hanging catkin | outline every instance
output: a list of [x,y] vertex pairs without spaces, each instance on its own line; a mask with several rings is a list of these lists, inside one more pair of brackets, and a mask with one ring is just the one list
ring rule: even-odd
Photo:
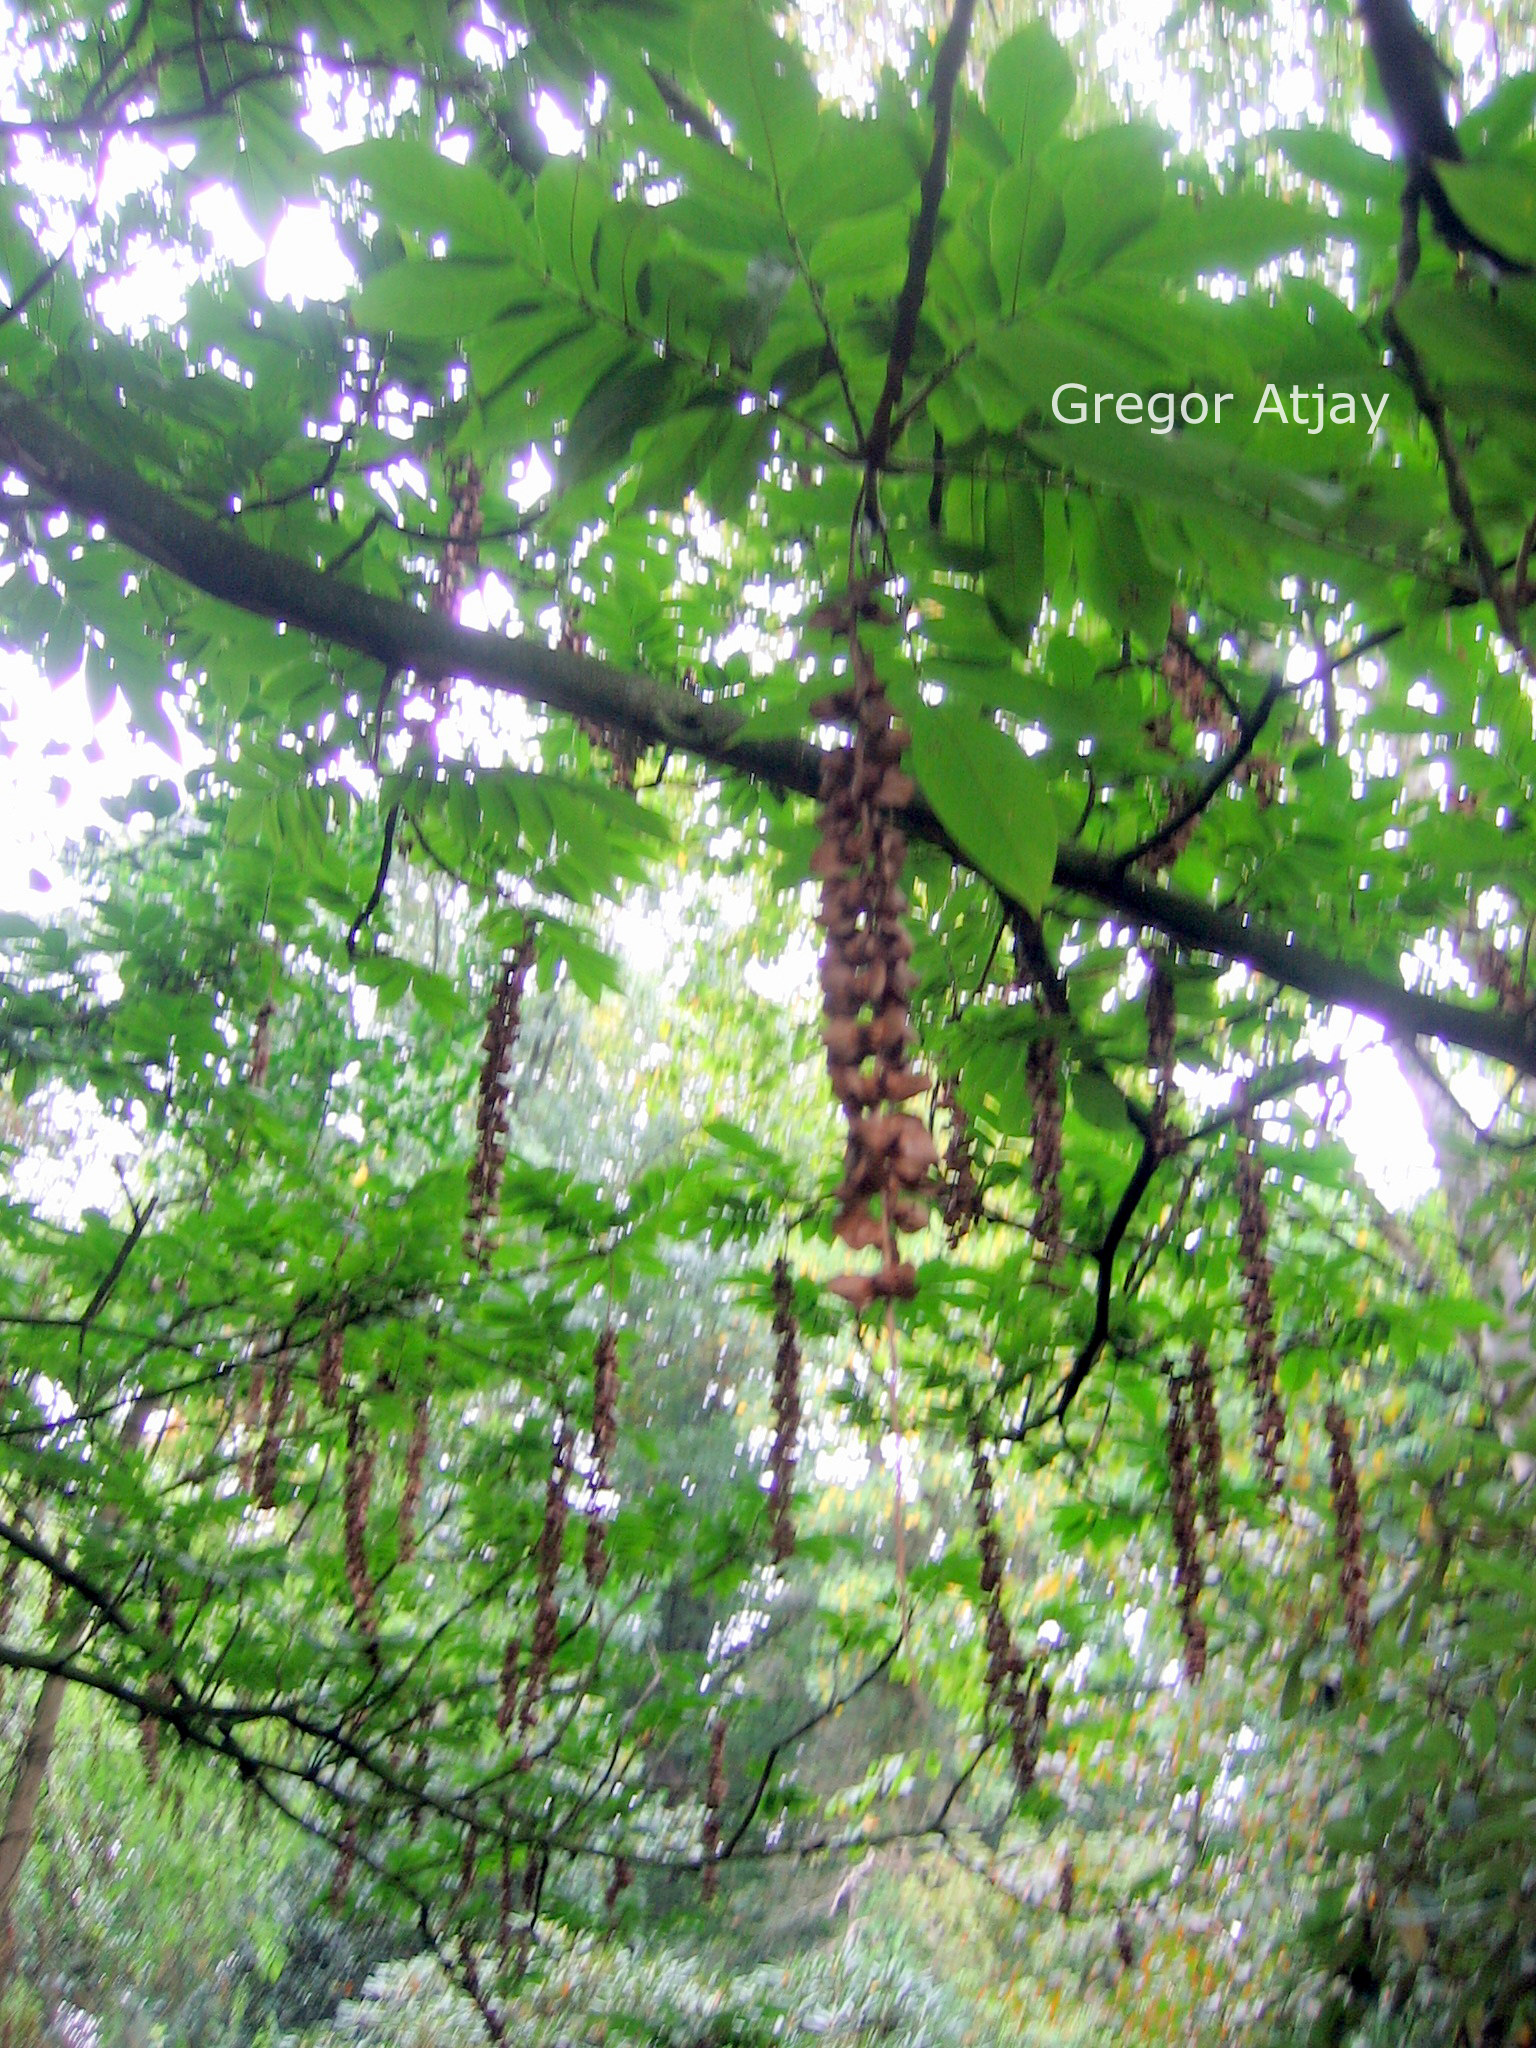
[[1189,1427],[1184,1405],[1184,1390],[1170,1373],[1168,1383],[1169,1403],[1167,1445],[1170,1508],[1176,1559],[1175,1583],[1179,1594],[1179,1610],[1185,1674],[1194,1682],[1205,1674],[1208,1636],[1198,1607],[1202,1576],[1198,1553],[1194,1484]]
[[1153,1077],[1154,1095],[1151,1116],[1152,1136],[1161,1151],[1177,1150],[1177,1139],[1171,1139],[1168,1124],[1169,1112],[1177,1088],[1174,1079],[1177,1021],[1175,989],[1164,955],[1157,953],[1150,956],[1145,1006],[1148,1041],[1148,1063]]
[[1189,1382],[1197,1459],[1201,1511],[1209,1532],[1214,1535],[1222,1526],[1221,1479],[1223,1454],[1213,1375],[1206,1346],[1196,1343],[1190,1349]]
[[332,1412],[338,1407],[343,1387],[344,1355],[344,1341],[342,1329],[339,1323],[332,1321],[327,1323],[322,1337],[320,1361],[318,1371],[318,1388],[323,1406]]
[[940,1201],[940,1212],[951,1248],[957,1245],[982,1218],[982,1192],[976,1177],[969,1123],[952,1081],[946,1078],[937,1092],[936,1105],[949,1116],[949,1132],[943,1159]]
[[358,1403],[354,1402],[348,1410],[345,1465],[343,1487],[345,1568],[357,1627],[370,1640],[377,1634],[377,1622],[374,1610],[374,1587],[367,1556],[367,1523],[374,1473],[374,1455],[366,1420]]
[[705,1901],[714,1899],[717,1882],[717,1867],[721,1838],[719,1815],[726,1797],[726,1782],[724,1768],[725,1727],[723,1716],[717,1714],[710,1725],[709,1768],[705,1801],[705,1815],[702,1832],[702,1888]]
[[496,1722],[499,1733],[505,1734],[510,1728],[516,1716],[521,1655],[521,1641],[515,1634],[509,1637],[505,1646],[499,1678],[499,1692]]
[[1277,1489],[1281,1476],[1280,1451],[1285,1431],[1285,1420],[1276,1382],[1277,1357],[1271,1289],[1272,1269],[1268,1255],[1269,1215],[1262,1189],[1262,1171],[1252,1113],[1246,1110],[1237,1121],[1236,1182],[1239,1206],[1239,1235],[1248,1372],[1253,1398],[1256,1459],[1267,1489]]
[[1040,1036],[1031,1041],[1026,1056],[1025,1080],[1031,1111],[1031,1186],[1036,1202],[1033,1232],[1040,1256],[1046,1265],[1053,1265],[1060,1256],[1062,1237],[1062,1109],[1059,1044],[1055,1036]]
[[566,1484],[568,1451],[563,1420],[555,1432],[550,1473],[546,1488],[545,1509],[538,1550],[534,1622],[519,1725],[526,1735],[537,1722],[558,1638],[559,1624],[558,1579],[562,1561],[567,1512]]
[[815,716],[852,725],[853,742],[824,756],[821,781],[820,843],[810,864],[822,883],[819,919],[826,933],[820,967],[828,1073],[848,1126],[843,1177],[837,1192],[836,1234],[851,1251],[878,1249],[882,1262],[875,1273],[843,1275],[831,1285],[860,1310],[876,1300],[908,1298],[916,1291],[916,1269],[898,1255],[898,1237],[925,1224],[939,1154],[925,1123],[903,1107],[930,1085],[912,1066],[909,997],[915,985],[901,876],[907,844],[893,813],[913,799],[916,786],[899,765],[910,738],[898,728],[867,651],[850,630],[847,677],[842,686],[814,706]]
[[430,1439],[430,1399],[425,1393],[418,1397],[414,1408],[412,1432],[407,1446],[404,1477],[398,1511],[398,1554],[400,1562],[407,1565],[414,1561],[417,1542],[417,1525],[424,1484],[425,1465]]
[[1363,1520],[1347,1419],[1339,1403],[1329,1402],[1325,1418],[1330,1447],[1330,1483],[1335,1525],[1335,1546],[1347,1633],[1358,1658],[1364,1660],[1368,1654],[1371,1634],[1368,1582],[1364,1563]]
[[775,1264],[773,1278],[773,1328],[777,1341],[773,1383],[774,1435],[769,1461],[769,1506],[772,1528],[771,1556],[775,1563],[785,1563],[795,1552],[793,1493],[801,1419],[800,1372],[801,1361],[797,1320],[794,1311],[794,1284],[787,1262],[781,1257]]
[[974,1419],[967,1429],[972,1469],[971,1492],[981,1560],[980,1585],[988,1599],[985,1640],[988,1655],[985,1680],[991,1714],[1008,1725],[1010,1745],[1010,1763],[1017,1791],[1023,1795],[1034,1783],[1047,1720],[1051,1694],[1038,1659],[1028,1661],[1017,1649],[1002,1606],[1003,1560],[1001,1542],[996,1530],[991,1472],[978,1424]]
[[275,1492],[283,1441],[282,1427],[292,1390],[293,1372],[291,1355],[286,1347],[279,1352],[272,1371],[268,1396],[264,1435],[254,1463],[252,1479],[252,1494],[255,1506],[263,1510],[272,1510],[275,1505]]
[[477,1143],[469,1174],[465,1242],[467,1254],[482,1265],[488,1261],[493,1246],[506,1160],[506,1143],[509,1126],[510,1064],[520,1030],[522,1002],[527,978],[534,959],[535,941],[531,932],[500,963],[488,1006],[476,1111]]
[[592,1466],[589,1480],[587,1516],[583,1556],[584,1575],[589,1586],[596,1592],[606,1578],[609,1567],[602,1497],[610,1485],[610,1462],[617,1442],[618,1344],[612,1325],[604,1327],[594,1349],[593,1384]]

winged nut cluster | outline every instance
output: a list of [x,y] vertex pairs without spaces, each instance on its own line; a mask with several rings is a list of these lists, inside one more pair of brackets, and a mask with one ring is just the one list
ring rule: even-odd
[[521,1006],[527,976],[533,962],[535,941],[531,933],[500,964],[490,1000],[482,1046],[485,1055],[478,1084],[476,1154],[470,1166],[465,1241],[466,1252],[483,1266],[489,1258],[505,1168],[511,1059],[521,1027]]
[[609,1566],[602,1496],[608,1490],[610,1465],[617,1438],[618,1358],[617,1335],[610,1324],[600,1334],[594,1350],[593,1371],[594,1381],[591,1472],[589,1476],[587,1520],[582,1565],[587,1583],[595,1592],[607,1577]]
[[1170,1506],[1176,1557],[1175,1579],[1179,1596],[1180,1625],[1184,1643],[1183,1662],[1186,1675],[1194,1682],[1204,1675],[1207,1656],[1207,1633],[1198,1606],[1203,1577],[1198,1554],[1195,1489],[1189,1423],[1184,1404],[1184,1387],[1170,1375],[1167,1444]]
[[1010,1734],[1010,1760],[1017,1791],[1023,1795],[1034,1783],[1052,1695],[1038,1663],[1026,1660],[1016,1645],[1002,1605],[1003,1556],[995,1521],[991,1472],[978,1425],[973,1421],[967,1432],[972,1466],[972,1500],[981,1560],[980,1587],[988,1597],[985,1638],[988,1654],[985,1682],[990,1710],[1008,1723]]
[[774,1307],[773,1326],[777,1341],[773,1380],[774,1436],[769,1461],[769,1505],[772,1522],[772,1558],[775,1563],[784,1563],[795,1553],[793,1492],[801,1417],[800,1373],[801,1361],[793,1282],[787,1262],[782,1258],[775,1262],[772,1287]]
[[899,765],[909,738],[896,724],[867,653],[851,633],[845,686],[812,706],[816,717],[852,724],[853,742],[826,755],[822,772],[821,840],[811,863],[822,884],[819,918],[826,935],[820,967],[828,1073],[848,1123],[843,1179],[837,1191],[836,1233],[851,1251],[879,1249],[883,1262],[875,1273],[845,1275],[831,1282],[834,1290],[861,1310],[877,1299],[909,1298],[916,1290],[915,1268],[898,1257],[897,1233],[922,1228],[936,1189],[937,1148],[924,1122],[903,1107],[930,1086],[909,1062],[913,1037],[908,1000],[915,984],[901,875],[907,843],[892,814],[915,796],[915,784]]
[[1338,1402],[1329,1403],[1325,1418],[1330,1445],[1330,1484],[1335,1520],[1335,1543],[1347,1631],[1358,1658],[1366,1658],[1371,1636],[1368,1583],[1363,1554],[1363,1522],[1347,1417]]
[[1213,1372],[1206,1346],[1198,1344],[1191,1346],[1189,1372],[1193,1427],[1196,1442],[1201,1510],[1209,1532],[1215,1534],[1223,1525],[1221,1482],[1223,1451]]
[[1276,1382],[1277,1356],[1271,1288],[1272,1267],[1268,1255],[1269,1215],[1262,1188],[1262,1173],[1253,1118],[1246,1110],[1236,1124],[1239,1141],[1236,1164],[1243,1301],[1249,1375],[1254,1401],[1255,1454],[1266,1485],[1271,1491],[1280,1484],[1280,1448],[1285,1434],[1285,1418]]

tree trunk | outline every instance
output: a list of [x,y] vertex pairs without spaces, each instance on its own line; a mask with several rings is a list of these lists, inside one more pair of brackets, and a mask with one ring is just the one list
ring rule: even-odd
[[62,1676],[50,1673],[44,1678],[17,1764],[3,1823],[0,1827],[0,1988],[10,1981],[13,1958],[11,1912],[25,1860],[34,1835],[38,1808],[44,1790],[68,1683]]

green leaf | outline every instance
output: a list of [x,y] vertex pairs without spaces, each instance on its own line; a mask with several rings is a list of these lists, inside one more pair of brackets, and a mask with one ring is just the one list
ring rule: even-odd
[[1045,778],[1018,744],[989,718],[976,716],[975,710],[947,704],[923,707],[913,715],[912,768],[930,804],[957,846],[1003,891],[1038,916],[1054,869],[1058,832]]
[[987,113],[1004,138],[1014,158],[1026,161],[1032,159],[1061,126],[1075,98],[1076,80],[1071,60],[1043,23],[1032,23],[1006,39],[992,54],[985,73],[983,100]]
[[388,329],[404,337],[437,338],[449,346],[454,338],[488,328],[529,290],[527,273],[507,264],[452,258],[437,261],[405,260],[369,279],[352,301],[352,314],[360,326],[377,330]]
[[362,180],[370,189],[381,214],[395,226],[428,236],[446,233],[452,254],[534,260],[536,248],[521,206],[486,170],[473,163],[458,164],[418,138],[392,134],[347,147],[325,158],[326,173]]
[[761,12],[751,5],[727,4],[701,9],[692,49],[695,75],[731,127],[734,145],[782,191],[817,144],[821,111],[818,91],[799,47],[771,31]]
[[1501,161],[1438,164],[1435,168],[1458,215],[1469,228],[1489,245],[1519,262],[1536,262],[1536,164],[1508,159]]
[[1040,491],[1022,480],[987,485],[984,510],[986,561],[983,582],[989,608],[1003,633],[1027,651],[1039,619],[1044,591],[1044,519]]

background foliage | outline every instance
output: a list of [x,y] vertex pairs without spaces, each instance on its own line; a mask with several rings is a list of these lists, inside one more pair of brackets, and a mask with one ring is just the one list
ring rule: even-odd
[[[161,750],[38,898],[0,920],[0,1043],[11,1186],[1,1205],[0,1656],[13,1761],[0,1848],[0,2037],[149,2042],[905,2039],[1520,2042],[1532,2031],[1530,1412],[1531,414],[1536,286],[1470,275],[1424,226],[1415,251],[1344,8],[1300,26],[1191,6],[1164,25],[1159,92],[1129,99],[1115,45],[1136,23],[880,16],[852,47],[827,14],[677,0],[494,9],[138,3],[8,13],[0,328],[0,619],[18,692],[73,689]],[[1470,58],[1456,203],[1513,265],[1535,260],[1526,21],[1508,8]],[[1419,1097],[1439,1179],[1414,1206],[1387,1207],[1342,1135],[1366,1019]],[[1061,381],[1187,403],[1181,428],[1055,416]],[[309,224],[307,299],[251,254]]]

